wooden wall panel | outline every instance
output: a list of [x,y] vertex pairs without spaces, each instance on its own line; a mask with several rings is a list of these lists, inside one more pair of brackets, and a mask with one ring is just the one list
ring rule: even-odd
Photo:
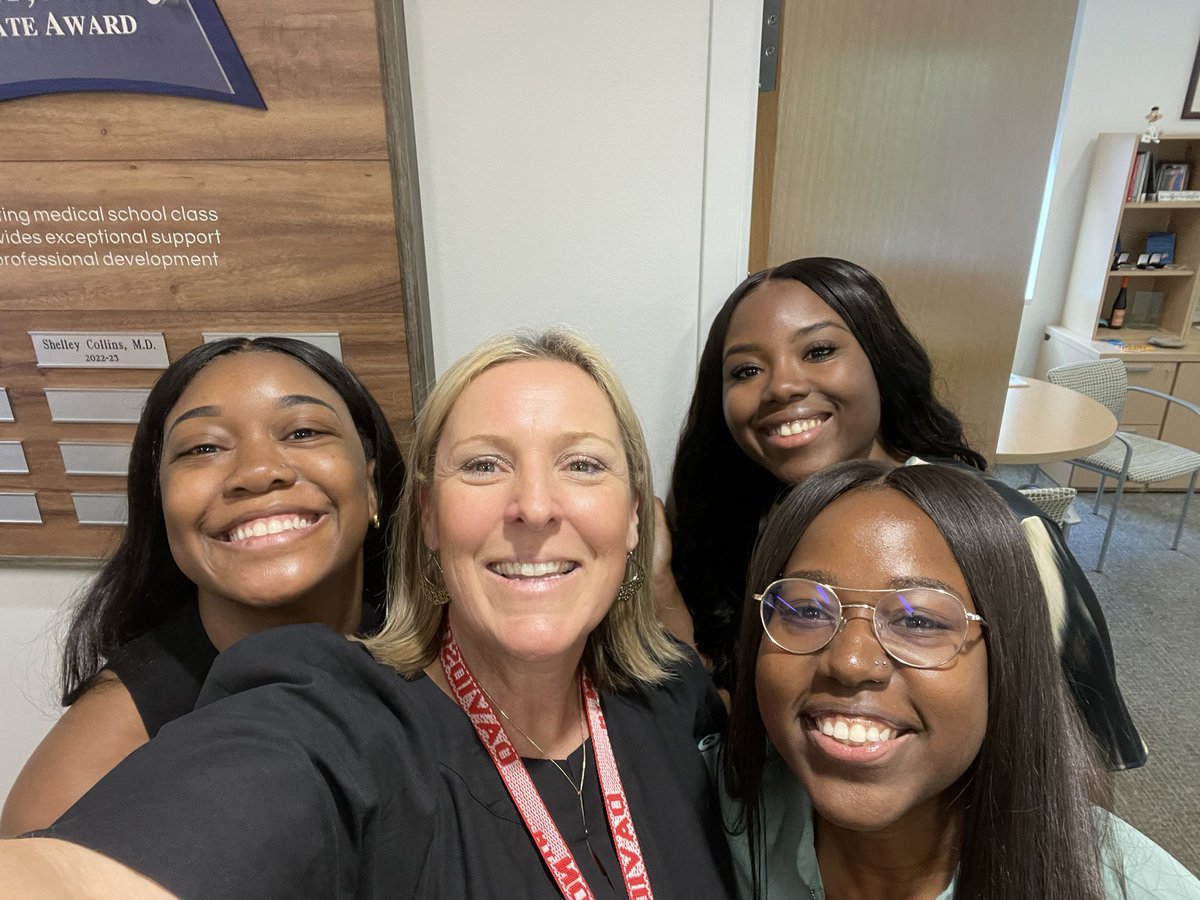
[[[129,442],[134,425],[52,423],[44,387],[149,387],[160,373],[152,370],[39,368],[28,331],[162,332],[172,361],[199,343],[206,332],[339,332],[344,359],[378,399],[398,435],[405,436],[413,414],[410,335],[426,381],[428,334],[410,328],[409,313],[423,313],[424,271],[402,15],[399,0],[347,0],[334,9],[315,0],[220,0],[221,11],[268,107],[265,111],[194,99],[120,93],[51,95],[0,102],[0,381],[11,402],[16,422],[0,424],[0,440],[21,440],[31,471],[26,475],[0,475],[0,491],[35,491],[45,524],[38,526],[0,524],[0,556],[60,559],[98,557],[111,549],[120,529],[78,524],[70,491],[122,492],[124,477],[66,475],[58,448],[59,440]],[[51,260],[36,266],[10,258],[20,254],[98,254],[94,261]],[[104,221],[36,221],[37,214],[96,209]],[[164,267],[151,260],[128,260],[140,253],[193,255],[201,259]],[[113,221],[109,212],[164,210],[165,221]],[[172,221],[173,210],[215,210],[216,221]],[[176,248],[151,243],[154,235],[193,235],[194,246]],[[99,242],[90,247],[50,241],[78,233]],[[144,231],[145,245],[119,237]],[[380,45],[392,48],[382,67]],[[127,258],[104,260],[109,251]]]
[[881,278],[934,359],[947,399],[965,420],[974,443],[984,452],[994,451],[1023,304],[1025,288],[1074,27],[1077,0],[1014,0],[1003,5],[981,0],[871,0],[850,4],[837,0],[807,0],[785,4],[767,264],[818,254],[846,257],[867,267]]
[[[365,310],[395,308],[400,285],[390,178],[387,161],[336,161],[0,163],[0,182],[7,185],[0,210],[0,308],[128,309],[131,297],[143,309],[320,309],[334,301],[338,308]],[[4,258],[19,254],[86,253],[88,246],[51,244],[15,245],[3,242],[16,231],[47,239],[48,235],[83,234],[102,239],[124,240],[123,235],[163,235],[168,240],[220,240],[177,249],[168,245],[96,244],[100,266],[46,267],[3,263]],[[106,214],[166,210],[167,222],[37,223],[25,226],[4,219],[4,210],[60,211],[75,207]],[[217,256],[217,266],[102,265],[108,251],[127,257],[143,252]],[[216,211],[217,222],[171,222],[169,217],[179,209]]]

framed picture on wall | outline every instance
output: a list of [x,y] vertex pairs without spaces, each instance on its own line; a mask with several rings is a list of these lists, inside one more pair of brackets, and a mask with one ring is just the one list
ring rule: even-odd
[[1192,70],[1181,116],[1185,119],[1200,119],[1200,98],[1197,94],[1197,82],[1200,77],[1200,47],[1198,47],[1197,55]]

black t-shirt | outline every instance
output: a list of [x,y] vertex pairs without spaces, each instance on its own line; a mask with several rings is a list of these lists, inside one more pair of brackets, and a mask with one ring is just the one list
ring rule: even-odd
[[[144,873],[182,897],[278,898],[553,898],[559,895],[485,750],[464,713],[428,677],[407,681],[372,658],[365,648],[316,624],[275,629],[243,640],[217,658],[195,712],[165,726],[156,739],[130,756],[43,834],[93,848]],[[697,743],[720,727],[723,711],[699,662],[692,657],[662,686],[602,695],[602,705],[655,897],[693,899],[732,896],[732,883],[717,802]],[[591,841],[599,866],[582,843],[576,795],[552,766],[538,763],[530,770],[598,897],[621,895],[621,884],[594,779],[585,785]],[[578,775],[579,752],[571,768]]]

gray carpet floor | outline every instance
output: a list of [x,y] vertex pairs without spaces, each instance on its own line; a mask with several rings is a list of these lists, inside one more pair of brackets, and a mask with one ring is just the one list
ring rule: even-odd
[[[1200,500],[1193,499],[1179,550],[1169,549],[1183,499],[1179,494],[1128,494],[1123,500],[1103,573],[1088,572],[1109,623],[1122,691],[1150,753],[1146,766],[1115,775],[1118,813],[1200,875],[1200,744],[1192,730],[1200,726],[1200,686],[1196,685],[1200,661]],[[1070,529],[1068,543],[1086,571],[1093,568],[1107,522],[1108,496],[1101,506],[1101,516],[1091,514],[1092,493],[1075,502],[1082,522]]]
[[1094,494],[1081,494],[1074,505],[1082,521],[1069,530],[1068,543],[1093,584],[1108,621],[1122,691],[1150,753],[1145,767],[1115,774],[1118,814],[1158,843],[1192,871],[1200,876],[1200,741],[1192,731],[1200,726],[1200,519],[1200,497],[1192,501],[1179,551],[1169,549],[1183,499],[1181,494],[1133,493],[1124,497],[1103,573],[1093,572],[1107,520],[1111,493],[1102,502],[1100,516],[1090,512]]

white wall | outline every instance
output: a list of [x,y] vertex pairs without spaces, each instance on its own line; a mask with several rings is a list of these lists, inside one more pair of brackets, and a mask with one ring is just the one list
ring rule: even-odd
[[[661,494],[693,378],[699,327],[706,327],[717,305],[745,274],[761,0],[610,0],[606,3],[456,0],[405,0],[431,301],[435,361],[439,372],[486,336],[515,327],[565,322],[582,329],[612,357],[646,425]],[[57,712],[53,688],[58,620],[53,613],[84,576],[77,570],[0,567],[0,797]]]
[[1068,89],[1059,161],[1047,221],[1043,249],[1031,304],[1025,308],[1012,371],[1033,375],[1044,328],[1060,321],[1097,134],[1103,132],[1141,132],[1145,127],[1145,114],[1157,104],[1164,118],[1158,123],[1163,133],[1200,133],[1200,120],[1184,120],[1179,117],[1200,38],[1200,6],[1193,0],[1161,0],[1149,6],[1132,0],[1086,0],[1073,73]]
[[670,439],[677,430],[694,371],[699,283],[709,5],[695,0],[549,4],[520,0],[496,4],[467,0],[407,0],[406,10],[429,275],[435,360],[439,373],[483,338],[514,327],[566,322],[584,331],[613,358],[650,433],[659,480],[666,476]]
[[61,622],[59,611],[76,587],[92,573],[91,569],[6,566],[0,569],[0,799],[6,795],[20,767],[59,714],[56,696],[59,627]]

